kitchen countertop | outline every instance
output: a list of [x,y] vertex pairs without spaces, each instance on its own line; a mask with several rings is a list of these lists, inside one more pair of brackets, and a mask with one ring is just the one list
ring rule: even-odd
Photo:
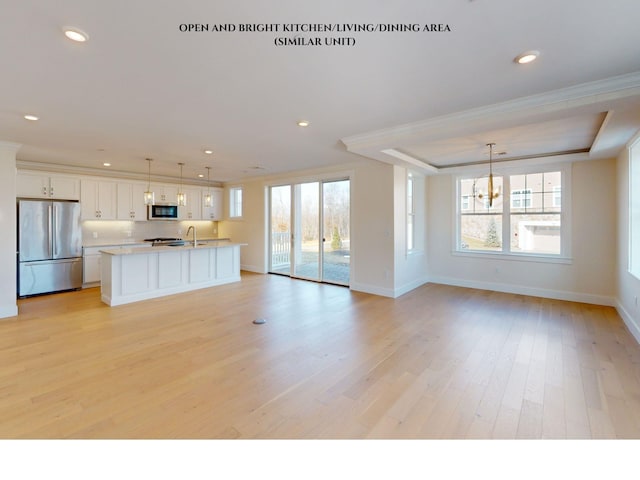
[[[132,245],[145,245],[150,243],[143,240],[129,239],[131,240],[116,240],[94,239],[87,239],[83,241],[83,247],[110,247]],[[198,243],[202,242],[219,241],[230,241],[230,238],[220,238],[207,237],[203,238],[198,238]],[[186,241],[190,241],[191,240],[183,239]]]
[[126,245],[142,245],[147,243],[142,240],[109,240],[92,239],[88,240],[83,240],[83,247],[104,247]]
[[237,243],[222,239],[215,239],[215,241],[208,240],[212,243],[207,243],[204,241],[196,246],[189,244],[181,246],[169,246],[141,247],[110,249],[101,250],[101,253],[115,256],[139,254],[143,254],[160,253],[173,251],[173,252],[185,250],[196,250],[218,248],[234,246],[246,246],[246,243]]

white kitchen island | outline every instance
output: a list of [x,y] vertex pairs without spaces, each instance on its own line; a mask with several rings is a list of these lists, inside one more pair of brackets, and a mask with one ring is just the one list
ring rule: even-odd
[[168,295],[240,281],[240,246],[245,245],[228,241],[221,241],[194,245],[107,249],[101,250],[102,259],[101,278],[101,300],[110,306],[115,306]]

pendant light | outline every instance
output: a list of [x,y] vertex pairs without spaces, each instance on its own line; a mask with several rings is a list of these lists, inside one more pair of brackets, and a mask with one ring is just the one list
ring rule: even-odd
[[211,207],[212,205],[212,197],[210,191],[210,180],[209,182],[210,176],[210,168],[212,168],[208,166],[204,168],[208,169],[207,170],[207,193],[204,197],[204,206],[207,207]]
[[[496,143],[490,143],[486,144],[489,148],[490,164],[490,171],[488,181],[488,194],[487,192],[489,207],[492,207],[493,199],[498,198],[500,193],[499,189],[494,189],[493,185],[492,164],[492,150]],[[485,194],[481,193],[478,196],[481,200]]]
[[154,192],[150,189],[151,162],[154,161],[150,158],[145,158],[148,163],[148,183],[147,190],[143,193],[144,203],[146,205],[153,205],[154,203]]
[[180,187],[177,196],[177,204],[180,206],[185,206],[186,204],[186,197],[184,192],[183,191],[183,168],[184,164],[185,163],[181,162],[179,163],[180,169]]

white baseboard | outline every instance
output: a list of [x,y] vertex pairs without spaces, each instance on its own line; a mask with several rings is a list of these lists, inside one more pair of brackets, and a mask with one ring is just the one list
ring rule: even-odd
[[9,306],[4,306],[0,307],[0,318],[5,318],[14,317],[18,315],[18,308],[16,303],[15,305]]
[[241,270],[255,273],[266,274],[267,272],[262,268],[250,265],[243,265],[241,264],[240,268]]
[[366,293],[388,297],[395,298],[395,294],[394,290],[390,288],[380,287],[379,286],[360,283],[355,282],[351,282],[350,286],[350,290]]
[[430,277],[428,282],[485,290],[539,297],[561,300],[615,307],[616,303],[613,297],[575,292],[546,289],[516,285],[487,282],[474,281],[445,277]]
[[640,344],[640,327],[630,314],[624,307],[618,299],[615,306],[618,313],[629,330],[639,344]]
[[394,290],[394,298],[396,298],[415,289],[428,282],[429,282],[429,278],[425,276],[418,279],[408,283]]

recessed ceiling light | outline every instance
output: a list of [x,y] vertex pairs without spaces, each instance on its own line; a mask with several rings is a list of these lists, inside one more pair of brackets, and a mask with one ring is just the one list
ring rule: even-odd
[[204,178],[204,174],[198,174],[199,179],[200,178]]
[[208,149],[203,151],[205,152],[203,153],[210,155],[214,152],[213,151]]
[[537,59],[540,54],[540,52],[539,51],[531,50],[532,51],[527,51],[517,56],[513,61],[519,64],[526,64],[532,62]]
[[63,29],[66,37],[76,42],[86,42],[89,38],[88,34],[81,30],[77,28],[73,27],[66,27]]
[[107,167],[111,166],[111,163],[106,162],[102,164],[104,165],[103,166]]
[[306,120],[302,120],[297,122],[297,125],[301,127],[306,127],[310,125],[310,122]]
[[28,114],[23,117],[27,120],[32,121],[36,121],[40,118],[34,115]]

